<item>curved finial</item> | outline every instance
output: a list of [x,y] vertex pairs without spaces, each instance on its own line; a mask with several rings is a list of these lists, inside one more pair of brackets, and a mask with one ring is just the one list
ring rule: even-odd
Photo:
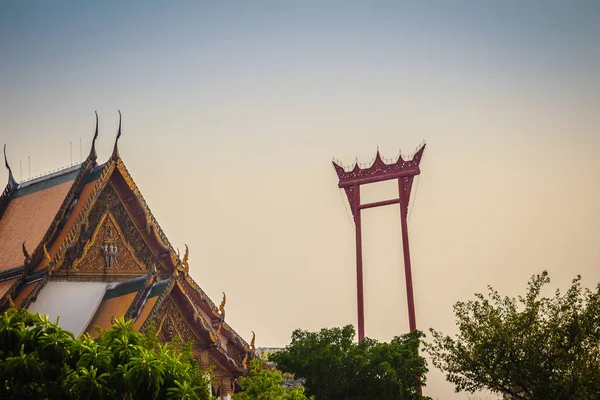
[[221,319],[224,320],[225,316],[225,312],[226,296],[225,292],[221,292],[223,293],[223,298],[221,303],[219,307],[219,309],[221,313]]
[[44,258],[47,264],[49,265],[51,263],[52,259],[48,252],[45,242],[43,245],[43,250]]
[[121,135],[121,114],[120,110],[118,110],[119,116],[119,124],[117,136],[116,138],[112,156],[113,159],[117,159],[120,157],[118,149],[118,141]]
[[189,270],[188,258],[189,256],[189,250],[187,244],[185,244],[185,253],[183,258],[182,263],[184,267],[184,271],[188,272]]
[[4,144],[4,151],[5,165],[9,172],[9,180],[8,184],[9,188],[14,189],[18,185],[12,173],[12,171],[8,163],[6,153],[6,144]]
[[89,155],[88,154],[88,159],[94,161],[97,159],[97,155],[95,147],[95,142],[98,136],[98,116],[97,111],[95,111],[96,121],[96,126],[94,136],[92,142],[92,144]]
[[256,336],[254,331],[251,331],[253,335],[251,341],[250,346],[253,352],[256,350],[255,345],[255,340]]
[[26,265],[30,263],[31,261],[31,257],[28,252],[25,245],[26,242],[24,240],[22,244],[22,249],[24,257],[24,265]]
[[7,298],[7,302],[9,306],[9,308],[16,308],[16,305],[13,300],[11,295],[9,294],[5,297]]
[[8,170],[11,171],[7,161],[6,150],[6,144],[4,144],[4,151],[5,165]]
[[247,365],[248,357],[248,352],[245,352],[245,356],[242,362],[242,365],[243,369],[247,370],[248,368],[248,363]]

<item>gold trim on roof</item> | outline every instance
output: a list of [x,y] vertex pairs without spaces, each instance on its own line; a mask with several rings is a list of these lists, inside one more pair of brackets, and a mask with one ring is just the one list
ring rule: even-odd
[[45,262],[49,265],[51,263],[52,259],[49,254],[46,245],[46,243],[44,243],[43,246],[43,250],[44,258]]
[[248,352],[245,352],[245,356],[242,362],[242,365],[244,369],[248,369],[248,362],[247,364],[248,358]]
[[224,320],[225,318],[225,310],[226,300],[226,296],[225,292],[221,292],[223,293],[223,298],[221,303],[219,307],[219,310],[221,314],[221,319]]
[[184,271],[187,273],[189,273],[189,265],[188,261],[189,253],[189,249],[186,243],[185,246],[186,249],[184,257],[182,261],[182,265],[184,266]]
[[[155,319],[157,313],[166,297],[171,293],[172,289],[176,283],[176,279],[173,277],[171,277],[169,282],[161,295],[159,296],[151,310],[146,319],[142,324],[139,330],[144,331],[152,320]],[[134,318],[136,322],[139,316],[139,315]],[[147,297],[146,300],[147,302]],[[142,307],[143,309],[143,304]]]
[[204,317],[201,312],[197,307],[193,300],[191,299],[184,289],[179,281],[176,281],[176,285],[185,298],[191,306],[194,311],[194,320],[200,323],[204,329],[209,335],[210,339],[215,343],[217,343],[217,338],[214,333],[213,330],[208,322]]
[[120,157],[116,162],[116,166],[130,189],[139,200],[146,220],[146,228],[148,233],[150,233],[151,226],[154,229],[157,240],[161,246],[170,252],[174,252],[174,249],[150,210],[144,198]]
[[80,192],[85,186],[86,182],[85,180],[96,165],[95,161],[88,158],[80,167],[79,172],[65,197],[62,204],[46,232],[43,238],[31,254],[32,263],[38,267],[42,266],[46,267],[42,246],[43,243],[52,243],[56,238],[58,233],[57,231],[58,227],[63,220],[72,203],[76,193]]
[[[217,307],[199,285],[192,279],[190,275],[184,277],[185,281],[191,288],[200,297],[200,301],[208,306],[212,314],[216,319],[220,319],[220,315]],[[225,322],[223,322],[223,327],[225,331],[229,333],[231,340],[242,348],[248,348],[248,343],[234,330]]]
[[13,300],[11,295],[9,294],[6,296],[9,307],[10,308],[16,308],[16,306]]
[[65,238],[56,252],[54,265],[53,269],[57,269],[61,267],[64,261],[64,257],[67,249],[74,245],[79,237],[84,225],[86,228],[89,224],[88,216],[91,210],[109,179],[111,174],[114,169],[114,162],[109,162],[104,166],[101,174],[91,192],[85,204],[79,213],[75,222]]

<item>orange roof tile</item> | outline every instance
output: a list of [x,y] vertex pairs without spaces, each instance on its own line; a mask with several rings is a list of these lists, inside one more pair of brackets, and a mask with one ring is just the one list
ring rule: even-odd
[[154,307],[154,306],[159,298],[159,296],[153,296],[155,297],[148,298],[145,303],[138,317],[135,322],[135,328],[139,330],[147,318]]
[[[65,223],[61,229],[56,239],[53,244],[48,250],[50,256],[54,257],[58,251],[63,242],[75,223],[79,214],[86,203],[93,189],[97,183],[97,180],[92,180],[86,184],[82,190],[78,200]],[[47,266],[45,261],[43,261],[34,269],[37,271],[42,269]]]
[[15,279],[12,279],[0,282],[0,297],[1,299],[10,288],[13,285],[17,278],[13,278]]
[[26,246],[31,253],[38,246],[60,208],[73,183],[73,179],[62,183],[11,199],[0,221],[0,271],[6,270],[16,266],[23,265],[24,257],[22,250],[22,243],[26,240]]
[[16,306],[19,308],[27,297],[40,282],[36,280],[36,282],[31,283],[21,289],[17,296],[14,300]]
[[98,332],[92,328],[97,325],[104,329],[109,329],[112,324],[112,317],[116,318],[123,317],[136,296],[137,292],[133,292],[124,295],[103,300],[96,311],[86,330],[92,337],[97,338],[98,336]]
[[[78,200],[64,225],[61,230],[57,238],[54,242],[52,246],[48,250],[51,257],[55,257],[56,253],[62,244],[65,238],[68,234],[73,226],[81,210],[87,201],[91,192],[93,188],[97,182],[93,181],[86,184],[83,189],[80,195]],[[36,269],[37,270],[41,269],[46,266],[46,262],[42,262]]]

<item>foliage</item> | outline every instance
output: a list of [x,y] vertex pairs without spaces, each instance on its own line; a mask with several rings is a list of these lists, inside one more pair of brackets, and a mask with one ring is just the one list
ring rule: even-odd
[[293,373],[297,378],[302,378],[308,394],[313,395],[320,400],[357,399],[415,400],[425,398],[419,394],[419,386],[424,383],[427,370],[425,359],[418,354],[421,332],[414,332],[396,337],[389,343],[383,343],[367,338],[358,343],[353,342],[355,334],[354,328],[350,325],[342,328],[323,329],[318,332],[312,332],[297,330],[292,333],[292,342],[283,351],[271,354],[270,358],[281,371]]
[[487,296],[476,294],[477,300],[458,302],[454,307],[459,333],[453,338],[431,329],[434,341],[426,346],[435,366],[446,372],[448,380],[455,384],[456,391],[473,392],[483,388],[517,399],[583,399],[600,398],[600,284],[594,292],[582,289],[579,276],[572,281],[572,285],[563,295],[558,289],[552,298],[541,297],[540,291],[550,281],[546,271],[540,275],[535,275],[529,280],[527,296],[515,298],[502,297],[490,286]]
[[244,391],[234,395],[233,400],[306,400],[303,387],[291,388],[284,388],[282,372],[265,367],[263,360],[256,358],[251,361],[248,376],[239,378],[239,385]]
[[117,319],[109,331],[101,331],[98,341],[87,334],[78,339],[45,316],[33,315],[24,310],[11,308],[0,317],[0,383],[0,399],[42,398],[60,399],[210,399],[209,380],[201,371],[191,352],[191,344],[160,344],[152,326],[144,335],[134,330],[133,321]]

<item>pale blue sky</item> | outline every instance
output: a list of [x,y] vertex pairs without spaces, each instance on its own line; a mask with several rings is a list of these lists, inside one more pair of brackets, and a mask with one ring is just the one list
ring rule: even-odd
[[[564,287],[579,272],[590,287],[600,280],[600,156],[600,3],[593,1],[516,1],[332,2],[314,1],[292,2],[81,2],[3,1],[0,7],[0,135],[18,180],[20,159],[24,160],[23,178],[27,178],[27,156],[31,156],[32,176],[69,164],[69,141],[73,142],[73,159],[79,160],[79,138],[87,155],[94,127],[94,109],[100,113],[99,159],[109,158],[118,123],[117,108],[123,112],[122,157],[168,237],[178,247],[189,244],[192,275],[214,300],[227,291],[229,323],[246,338],[256,330],[258,346],[285,346],[294,328],[312,329],[355,323],[354,235],[330,160],[335,156],[350,165],[356,155],[363,161],[371,160],[377,145],[386,157],[410,153],[424,138],[428,143],[409,226],[412,250],[418,328],[453,332],[452,305],[493,283],[503,294],[523,292],[528,276],[547,267],[556,285]],[[408,329],[397,208],[366,211],[364,219],[366,335],[385,340]],[[430,372],[427,394],[443,399],[462,399],[437,371]],[[381,185],[365,192],[366,201],[394,196],[393,186]]]

